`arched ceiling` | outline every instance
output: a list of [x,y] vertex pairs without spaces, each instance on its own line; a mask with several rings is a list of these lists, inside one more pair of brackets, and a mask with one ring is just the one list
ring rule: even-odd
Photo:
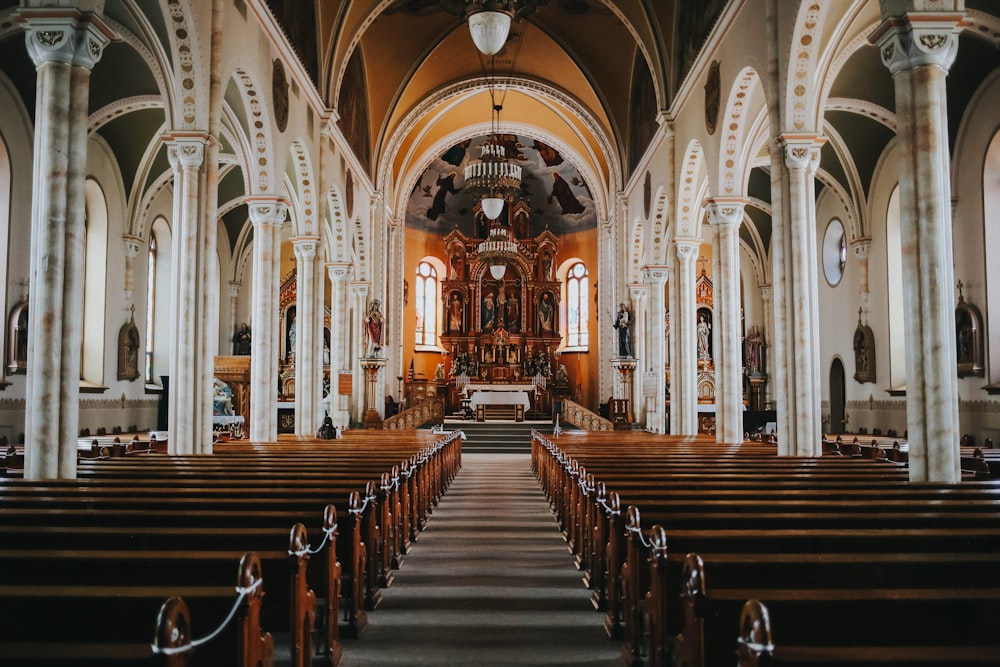
[[[678,64],[672,47],[678,11],[692,3],[675,0],[541,0],[535,9],[513,24],[508,44],[493,60],[479,56],[464,19],[447,11],[440,0],[326,0],[315,3],[319,41],[316,72],[318,89],[330,107],[341,112],[341,128],[353,145],[364,144],[356,153],[369,152],[371,179],[406,189],[406,175],[418,174],[435,156],[433,151],[459,137],[469,136],[471,126],[489,126],[491,103],[487,90],[487,73],[512,84],[503,102],[501,122],[542,141],[566,147],[583,172],[594,175],[593,189],[608,193],[628,178],[630,135],[635,123],[636,63],[644,60],[642,87],[649,91],[641,125],[649,134],[659,110],[667,108]],[[360,96],[367,100],[365,137],[351,137],[358,124],[354,114]],[[687,10],[710,15],[705,35],[725,3],[716,0]],[[267,0],[278,21],[289,0]],[[284,26],[293,41],[298,39],[295,26]]]

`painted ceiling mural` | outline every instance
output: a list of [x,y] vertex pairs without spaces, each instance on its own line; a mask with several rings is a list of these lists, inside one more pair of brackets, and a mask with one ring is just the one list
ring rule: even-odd
[[[592,194],[576,168],[554,148],[540,141],[515,134],[498,134],[499,141],[505,146],[508,159],[523,167],[521,196],[531,207],[530,236],[535,237],[547,228],[558,235],[595,228],[598,223]],[[473,208],[477,200],[474,194],[464,187],[464,170],[466,165],[479,159],[480,148],[488,137],[482,136],[455,145],[434,160],[417,181],[408,202],[406,221],[408,227],[444,235],[456,229],[469,236],[474,236]]]

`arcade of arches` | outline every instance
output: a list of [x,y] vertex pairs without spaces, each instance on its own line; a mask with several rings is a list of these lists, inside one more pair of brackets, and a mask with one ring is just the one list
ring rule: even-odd
[[[175,453],[209,452],[219,407],[243,418],[248,438],[273,441],[279,432],[314,433],[327,412],[336,424],[363,424],[364,414],[435,393],[458,410],[463,382],[534,385],[533,411],[547,418],[559,399],[598,413],[610,399],[626,400],[632,423],[658,433],[714,431],[720,441],[734,441],[759,423],[773,422],[782,454],[818,454],[821,434],[892,429],[909,440],[911,480],[957,480],[959,437],[1000,435],[1000,326],[990,326],[1000,306],[997,210],[1000,205],[1000,10],[985,0],[715,0],[711,2],[596,0],[543,2],[514,22],[507,44],[492,59],[478,54],[463,20],[432,0],[158,0],[0,0],[0,243],[5,330],[0,340],[0,432],[25,446],[28,478],[75,477],[78,434],[116,425],[166,429]],[[496,220],[488,219],[463,175],[489,138],[524,175]],[[480,256],[494,226],[517,246],[502,262]],[[244,378],[237,390],[212,380],[223,371]]]

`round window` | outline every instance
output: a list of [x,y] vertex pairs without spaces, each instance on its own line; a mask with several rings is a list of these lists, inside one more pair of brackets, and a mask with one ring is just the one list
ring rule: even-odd
[[823,238],[822,251],[822,260],[825,277],[831,286],[836,286],[842,280],[847,257],[847,247],[844,228],[841,222],[837,219],[833,219],[828,225]]

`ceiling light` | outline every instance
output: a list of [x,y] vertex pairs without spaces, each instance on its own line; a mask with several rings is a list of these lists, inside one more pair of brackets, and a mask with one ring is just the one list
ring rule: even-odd
[[512,19],[512,13],[495,9],[487,9],[486,7],[496,3],[485,3],[478,7],[474,5],[469,9],[468,22],[471,35],[476,46],[484,55],[491,56],[500,51],[506,42],[508,37]]

